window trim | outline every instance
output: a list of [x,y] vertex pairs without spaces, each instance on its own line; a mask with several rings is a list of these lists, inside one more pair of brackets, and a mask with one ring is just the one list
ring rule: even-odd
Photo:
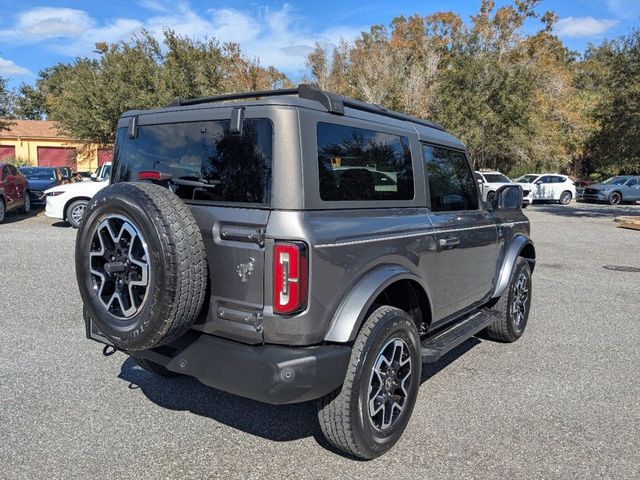
[[[465,149],[460,149],[420,140],[420,154],[424,171],[424,178],[426,197],[426,205],[430,212],[434,214],[449,214],[455,212],[478,212],[484,210],[482,198],[478,186],[478,182],[476,181],[475,172],[471,165],[468,153]],[[426,160],[424,153],[423,146],[434,147],[461,153],[464,155],[466,162],[467,168],[470,172],[478,202],[476,209],[452,210],[440,210],[436,211],[432,209],[431,199],[429,179],[429,175],[426,170]]]

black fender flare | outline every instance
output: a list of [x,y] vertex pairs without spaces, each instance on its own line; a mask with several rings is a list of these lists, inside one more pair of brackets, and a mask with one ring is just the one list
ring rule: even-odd
[[400,280],[412,280],[418,283],[424,290],[431,306],[431,296],[428,288],[419,276],[411,272],[406,268],[400,265],[387,264],[379,266],[366,274],[360,279],[341,303],[335,313],[328,331],[324,338],[327,341],[343,343],[353,341],[357,334],[367,312],[380,293],[388,286]]
[[530,248],[533,249],[533,256],[526,256],[527,261],[529,262],[532,270],[533,270],[535,263],[535,249],[533,243],[530,238],[524,235],[516,235],[511,242],[504,256],[502,264],[497,279],[496,286],[492,295],[491,298],[496,298],[500,297],[507,287],[514,267],[517,259],[525,248],[530,245]]

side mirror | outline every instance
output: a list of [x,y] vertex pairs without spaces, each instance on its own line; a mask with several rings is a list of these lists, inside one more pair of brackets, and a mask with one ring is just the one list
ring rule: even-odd
[[494,210],[509,209],[519,209],[522,207],[523,199],[523,189],[521,185],[517,184],[511,184],[507,185],[503,185],[496,191],[492,206]]
[[93,181],[97,181],[97,173],[92,173],[90,176],[90,180]]
[[541,185],[543,182],[541,180],[539,180],[533,183],[536,185]]

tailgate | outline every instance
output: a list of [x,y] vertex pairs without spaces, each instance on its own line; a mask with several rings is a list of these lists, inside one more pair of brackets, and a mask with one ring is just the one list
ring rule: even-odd
[[254,344],[262,342],[262,313],[264,305],[264,284],[265,258],[264,235],[269,217],[270,211],[265,209],[227,207],[190,204],[190,207],[200,227],[206,251],[209,271],[209,291],[201,317],[194,325],[193,329]]

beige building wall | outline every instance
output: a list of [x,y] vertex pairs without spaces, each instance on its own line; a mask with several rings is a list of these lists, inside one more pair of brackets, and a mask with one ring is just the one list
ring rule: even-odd
[[79,144],[68,140],[60,139],[6,137],[0,134],[0,145],[14,146],[17,159],[26,161],[29,165],[38,166],[38,156],[37,151],[38,147],[55,147],[76,148],[77,156],[77,171],[94,171],[98,166],[98,149],[96,145]]

